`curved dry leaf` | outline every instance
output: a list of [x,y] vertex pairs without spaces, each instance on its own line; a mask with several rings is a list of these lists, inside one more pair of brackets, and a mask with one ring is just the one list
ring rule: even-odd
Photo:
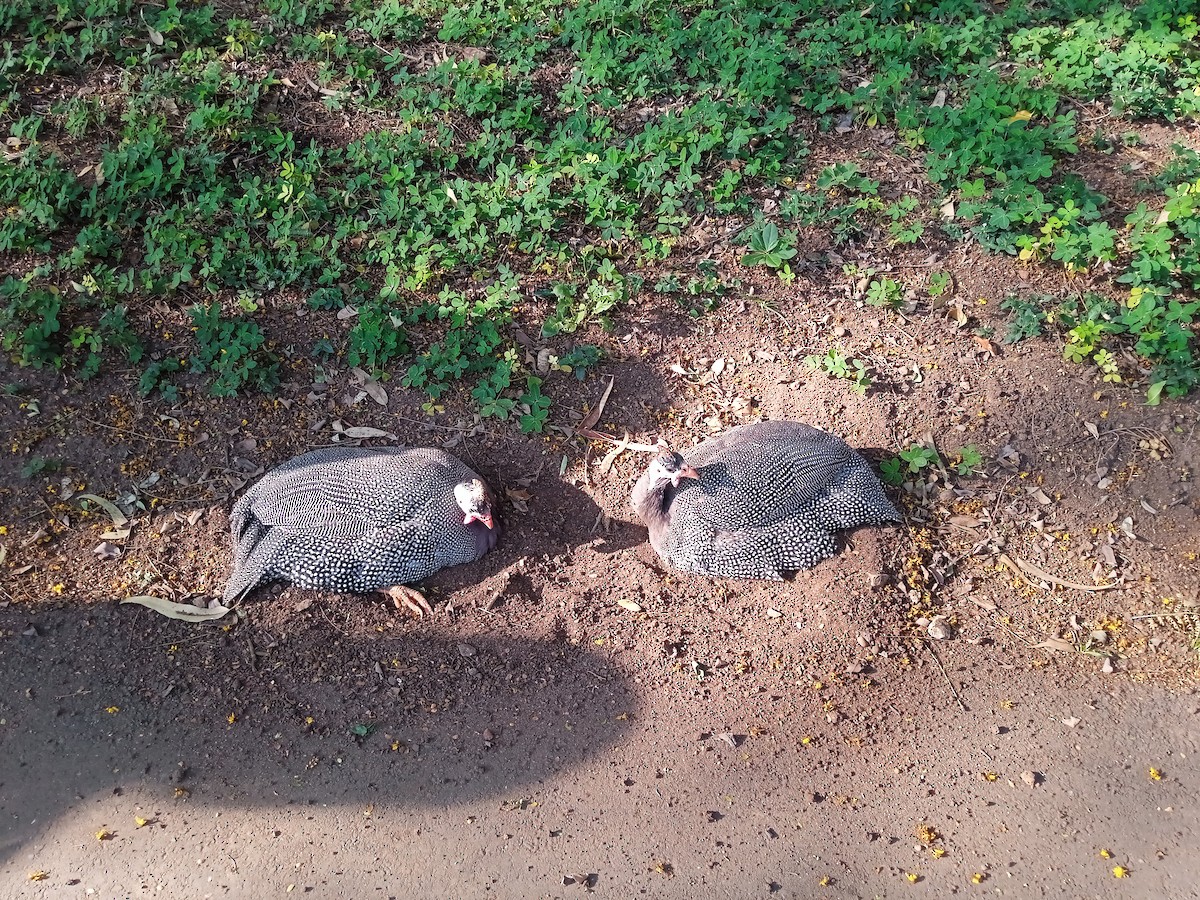
[[196,607],[190,604],[183,604],[148,595],[140,595],[127,598],[120,601],[120,605],[133,604],[143,606],[169,618],[185,621],[198,622],[218,619],[229,613],[232,608],[226,607],[220,603],[215,601],[207,608]]
[[589,412],[579,426],[577,430],[588,430],[592,429],[597,425],[614,386],[615,382],[615,377],[610,375],[607,378],[607,384],[598,402]]
[[1057,637],[1050,637],[1033,646],[1036,649],[1046,649],[1064,652],[1074,652],[1076,648],[1070,641]]
[[346,428],[340,432],[347,437],[354,439],[384,438],[392,440],[397,440],[397,435],[376,428],[365,426],[356,426],[354,427]]
[[103,498],[91,493],[86,493],[77,495],[76,499],[92,502],[104,509],[109,515],[113,523],[116,528],[121,528],[128,524],[129,520],[127,516],[113,503]]
[[363,384],[363,388],[373,401],[382,406],[387,407],[389,399],[387,392],[377,380],[372,379]]
[[984,524],[981,520],[972,516],[964,515],[953,515],[949,518],[949,522],[953,525],[967,529],[977,528]]

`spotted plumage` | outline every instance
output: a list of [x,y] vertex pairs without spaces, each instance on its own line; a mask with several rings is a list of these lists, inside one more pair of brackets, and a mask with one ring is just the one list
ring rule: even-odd
[[681,454],[667,451],[656,458],[634,487],[631,503],[648,526],[651,543],[658,554],[680,570],[706,575],[745,578],[780,579],[784,573],[810,568],[836,553],[836,531],[894,521],[900,518],[866,461],[839,438],[805,424],[789,422],[764,422],[734,428]]
[[257,585],[273,581],[289,581],[301,587],[349,592],[367,592],[418,581],[447,566],[475,561],[495,546],[500,528],[492,519],[492,497],[484,481],[460,460],[441,450],[421,448],[391,449],[333,448],[314,451],[295,458],[266,473],[235,505],[230,519],[234,550],[234,570],[224,592],[226,602],[238,600]]

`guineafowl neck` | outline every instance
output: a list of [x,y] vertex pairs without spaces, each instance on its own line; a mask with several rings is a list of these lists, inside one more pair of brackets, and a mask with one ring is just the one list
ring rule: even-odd
[[674,489],[669,482],[663,482],[652,486],[640,481],[635,487],[632,498],[634,508],[647,526],[651,543],[656,549],[663,540],[670,525],[670,508],[674,493]]

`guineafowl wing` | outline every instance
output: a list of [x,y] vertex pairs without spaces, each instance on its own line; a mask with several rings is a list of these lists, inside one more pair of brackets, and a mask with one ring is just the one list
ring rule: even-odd
[[784,573],[810,568],[837,552],[833,536],[827,531],[811,528],[811,520],[790,519],[765,527],[753,527],[732,531],[715,531],[708,543],[700,547],[694,558],[697,572],[714,576],[781,580]]
[[697,512],[728,528],[766,526],[793,516],[812,505],[858,456],[843,442],[824,432],[794,423],[763,423],[759,426],[741,426],[711,441],[707,441],[685,455],[687,462],[701,470],[704,499],[696,498]]
[[417,450],[367,450],[356,448],[333,448],[302,455],[267,473],[238,503],[234,514],[235,537],[238,523],[248,517],[265,526],[322,530],[331,535],[352,536],[421,516],[431,505],[440,505],[451,498],[454,485],[471,473],[454,457]]

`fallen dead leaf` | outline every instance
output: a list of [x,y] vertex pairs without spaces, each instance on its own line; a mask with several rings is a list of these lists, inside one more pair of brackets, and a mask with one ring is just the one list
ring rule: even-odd
[[972,335],[973,339],[979,351],[993,356],[997,355],[995,344],[988,339],[978,335]]
[[607,376],[608,381],[599,401],[589,412],[580,424],[577,430],[587,431],[593,429],[598,423],[615,384],[615,380],[614,376]]
[[1062,652],[1074,652],[1076,648],[1073,643],[1065,639],[1057,637],[1049,637],[1034,646],[1035,649],[1047,649]]
[[94,494],[84,493],[76,496],[76,500],[86,500],[99,506],[108,513],[115,527],[121,528],[128,524],[129,519],[114,503]]
[[149,595],[140,595],[121,600],[119,604],[134,604],[146,607],[166,617],[183,621],[199,622],[218,619],[229,613],[231,609],[214,600],[209,606],[205,608],[183,603],[177,603]]

